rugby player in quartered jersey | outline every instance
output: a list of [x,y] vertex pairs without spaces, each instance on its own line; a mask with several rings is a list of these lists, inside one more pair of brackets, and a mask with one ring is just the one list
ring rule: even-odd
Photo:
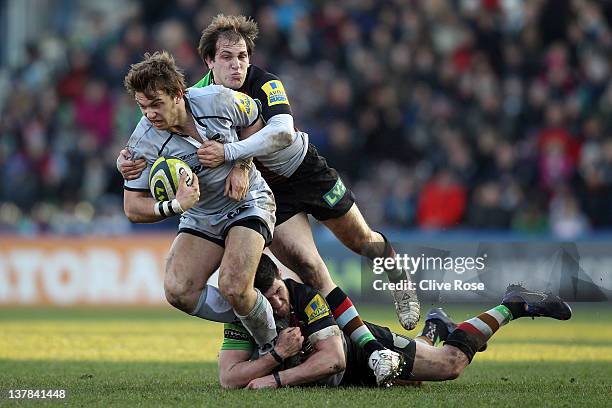
[[[289,279],[282,280],[276,264],[264,254],[261,259],[255,278],[255,285],[271,303],[279,328],[287,326],[299,328],[303,336],[296,336],[287,329],[281,330],[276,347],[278,360],[268,355],[264,361],[252,355],[254,344],[247,331],[238,324],[226,324],[224,331],[224,339],[219,357],[220,379],[222,386],[229,388],[278,388],[286,385],[309,384],[375,386],[377,381],[368,366],[382,363],[368,356],[359,345],[339,331],[327,305],[320,294],[308,286]],[[518,285],[510,285],[502,299],[501,304],[457,325],[440,309],[431,310],[425,323],[428,341],[421,339],[413,340],[384,327],[367,322],[370,331],[388,348],[394,350],[404,358],[400,375],[392,381],[394,385],[414,385],[414,381],[431,381],[452,380],[459,376],[488,341],[501,327],[520,317],[547,317],[566,321],[573,315],[570,306],[559,297],[551,293],[532,292]],[[439,347],[434,346],[433,339],[443,340],[444,345]]]
[[[295,130],[288,97],[281,79],[249,64],[257,33],[257,23],[242,16],[217,15],[208,27],[203,30],[198,49],[200,56],[211,72],[199,84],[217,83],[246,93],[260,101],[266,126],[245,140],[227,145],[210,144],[203,149],[204,164],[209,160],[233,160],[246,157],[255,157],[263,175],[274,193],[277,205],[276,218],[276,241],[270,246],[274,255],[293,270],[300,270],[304,280],[324,293],[343,330],[355,338],[371,353],[385,349],[369,332],[353,308],[343,308],[343,304],[350,301],[346,295],[333,281],[315,246],[307,214],[311,215],[329,228],[342,243],[354,252],[368,258],[395,257],[396,253],[388,239],[381,233],[371,229],[357,207],[352,192],[347,188],[336,170],[330,167],[314,146],[307,144],[307,136]],[[400,323],[409,331],[415,327],[420,315],[419,304],[415,290],[401,284],[410,281],[410,275],[400,267],[386,270],[389,281],[397,284],[391,293]]]
[[[255,279],[255,285],[269,300],[274,310],[277,327],[280,332],[276,346],[277,360],[268,355],[264,361],[259,361],[254,342],[252,338],[240,323],[229,323],[224,325],[224,339],[219,357],[220,379],[222,386],[229,388],[245,387],[255,378],[262,380],[274,370],[274,380],[269,377],[270,386],[313,384],[333,386],[346,385],[364,385],[377,386],[377,380],[370,365],[371,358],[355,341],[345,335],[340,331],[327,303],[321,294],[307,285],[288,279],[282,280],[277,266],[267,255],[263,254],[259,264]],[[407,376],[410,372],[414,353],[415,342],[403,337],[402,347],[394,347],[394,337],[388,329],[370,324],[369,328],[388,346],[404,356],[403,371]],[[282,338],[283,331],[296,326],[302,335],[301,348],[287,347],[287,343],[295,340]],[[246,360],[253,363],[245,365]]]
[[[226,160],[231,162],[237,160],[253,157],[257,166],[269,185],[276,185],[285,182],[291,177],[301,164],[308,151],[308,134],[298,131],[291,131],[288,136],[279,138],[275,135],[265,135],[259,142],[249,141],[244,141],[242,145],[250,143],[259,145],[254,149],[241,149],[239,143],[224,146]],[[247,70],[246,78],[242,87],[237,90],[250,96],[257,101],[261,109],[262,117],[267,124],[275,115],[292,115],[291,108],[283,85],[278,77],[251,64]],[[211,70],[207,75],[194,85],[194,87],[203,87],[215,84]]]

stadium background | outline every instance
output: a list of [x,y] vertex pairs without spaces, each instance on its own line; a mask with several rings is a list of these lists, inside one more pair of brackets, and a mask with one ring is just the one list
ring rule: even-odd
[[[101,400],[104,407],[130,398],[132,390],[149,402],[185,403],[171,392],[164,393],[165,375],[177,376],[171,385],[196,401],[203,389],[191,387],[193,377],[206,378],[204,392],[216,392],[214,358],[221,332],[214,326],[182,315],[165,304],[162,285],[163,257],[174,235],[175,221],[143,226],[129,223],[122,211],[122,181],[115,168],[115,158],[129,136],[140,113],[121,85],[127,69],[147,51],[165,49],[173,53],[192,84],[207,72],[195,51],[200,32],[217,13],[253,15],[261,31],[251,62],[280,76],[287,90],[297,124],[350,185],[368,222],[397,242],[464,243],[515,241],[553,244],[568,241],[600,243],[596,285],[610,298],[612,260],[604,247],[612,238],[612,83],[610,79],[612,39],[612,1],[521,0],[348,0],[340,2],[285,0],[266,1],[126,0],[1,0],[0,11],[0,320],[7,331],[0,335],[0,388],[67,385],[85,404]],[[598,403],[611,390],[612,320],[605,308],[588,306],[570,327],[541,323],[531,333],[528,324],[513,326],[499,343],[510,354],[492,351],[475,372],[455,388],[435,388],[460,399],[480,381],[509,381],[504,366],[537,373],[533,384],[522,384],[506,403],[523,404],[523,395],[556,398],[557,403]],[[328,231],[314,223],[314,235],[335,279],[353,295],[359,296],[359,258],[347,252]],[[394,405],[389,394],[342,393],[339,398],[357,404],[371,398]],[[364,313],[399,329],[386,303],[385,310],[367,308]],[[412,395],[423,404],[443,403],[424,390]],[[497,401],[496,386],[480,394],[483,406]],[[313,403],[324,404],[328,396],[314,392]],[[453,316],[460,318],[474,312],[459,308]],[[84,384],[99,375],[106,380]],[[539,360],[540,372],[528,362]],[[156,389],[159,400],[148,399]],[[551,347],[544,345],[557,332]]]
[[200,31],[217,12],[250,14],[259,22],[260,32],[252,62],[279,75],[286,84],[298,127],[308,132],[312,141],[352,186],[370,223],[378,228],[495,230],[573,238],[608,229],[612,224],[608,203],[612,200],[612,88],[609,82],[612,3],[607,1],[554,1],[480,0],[418,2],[353,0],[340,3],[289,0],[241,2],[155,1],[29,1],[2,1],[0,59],[1,165],[2,175],[0,223],[3,231],[21,234],[117,234],[135,230],[122,214],[121,182],[115,168],[115,156],[133,130],[136,107],[123,89],[122,80],[130,64],[139,60],[145,51],[166,49],[174,54],[192,84],[207,72],[195,52]]

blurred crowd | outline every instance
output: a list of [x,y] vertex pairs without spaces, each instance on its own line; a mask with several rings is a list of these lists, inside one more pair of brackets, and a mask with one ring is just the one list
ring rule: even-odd
[[612,50],[612,1],[572,0],[347,0],[343,2],[287,0],[240,2],[236,0],[125,1],[111,13],[88,7],[86,2],[59,0],[49,32],[24,44],[27,60],[18,66],[3,67],[0,77],[0,230],[29,234],[41,232],[82,233],[119,233],[133,229],[122,213],[122,181],[115,168],[115,158],[138,120],[138,110],[123,88],[123,78],[130,64],[138,61],[144,52],[163,48],[173,53],[192,84],[207,73],[196,52],[200,32],[217,13],[250,15],[259,23],[260,33],[251,62],[280,76],[288,92],[297,127],[309,133],[312,142],[351,186],[368,221],[379,229],[389,227],[438,230],[467,229],[555,235],[567,239],[612,227],[612,84],[609,79]]

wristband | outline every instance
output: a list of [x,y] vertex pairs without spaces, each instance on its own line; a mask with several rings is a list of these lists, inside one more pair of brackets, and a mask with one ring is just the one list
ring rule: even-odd
[[164,217],[166,218],[178,214],[182,214],[184,211],[181,206],[178,200],[174,199],[170,201],[162,201],[154,203],[154,211],[155,215]]
[[284,359],[276,352],[274,348],[270,350],[270,353],[272,356],[277,362],[277,363],[282,364],[284,361]]
[[282,387],[282,385],[279,373],[277,372],[279,371],[274,371],[273,374],[274,379],[278,388]]
[[173,199],[172,201],[171,199],[171,206],[175,213],[180,214],[184,213],[184,211],[181,206],[177,199]]

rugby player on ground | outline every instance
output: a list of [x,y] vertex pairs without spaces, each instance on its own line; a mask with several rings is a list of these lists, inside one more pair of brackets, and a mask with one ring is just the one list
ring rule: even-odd
[[[226,388],[277,388],[282,386],[304,384],[374,386],[376,382],[367,364],[375,364],[354,342],[339,330],[328,307],[320,294],[308,286],[289,279],[282,280],[277,267],[271,259],[263,254],[257,270],[255,285],[267,297],[273,308],[278,327],[281,331],[273,353],[269,353],[263,358],[257,358],[255,343],[241,324],[225,324],[224,339],[219,357],[219,375],[221,385]],[[397,385],[410,384],[414,381],[432,381],[451,380],[457,378],[469,364],[477,351],[481,351],[491,337],[501,326],[521,317],[549,317],[561,320],[570,320],[572,312],[568,304],[555,295],[528,291],[518,285],[509,285],[500,305],[457,325],[437,312],[431,313],[425,325],[429,339],[443,339],[446,343],[440,348],[392,332],[387,328],[368,323],[371,331],[382,344],[404,355],[404,364],[400,374],[393,382]]]
[[[203,143],[213,138],[229,143],[238,140],[238,131],[244,136],[260,129],[262,125],[257,104],[247,95],[219,86],[185,89],[183,74],[177,69],[173,57],[165,52],[145,55],[144,60],[131,66],[124,82],[126,88],[141,109],[143,116],[128,141],[128,146],[134,157],[146,160],[146,170],[137,178],[124,182],[124,207],[126,215],[131,221],[141,223],[155,222],[176,214],[182,214],[177,235],[168,255],[165,273],[166,297],[173,306],[188,313],[201,313],[203,306],[200,301],[207,289],[205,284],[214,271],[219,269],[219,289],[238,317],[264,351],[271,348],[277,334],[270,304],[253,286],[254,276],[263,248],[271,242],[275,219],[275,205],[272,193],[258,171],[253,167],[248,168],[249,188],[243,200],[235,201],[224,195],[226,179],[233,167],[229,162],[214,168],[204,167],[198,163],[197,150]],[[149,188],[148,177],[151,166],[159,156],[176,157],[187,163],[194,171],[193,184],[188,185],[185,172],[181,176],[176,196],[172,201],[158,202],[152,197]]]
[[[265,127],[244,140],[223,144],[216,141],[205,142],[198,152],[201,164],[212,167],[254,157],[257,166],[273,191],[277,205],[275,234],[270,249],[283,264],[300,274],[301,278],[324,295],[339,325],[345,333],[370,354],[382,361],[376,371],[377,378],[382,382],[396,374],[399,366],[399,354],[389,352],[372,334],[345,293],[333,281],[315,246],[307,214],[311,214],[329,228],[343,244],[355,252],[371,259],[384,256],[393,257],[396,253],[382,233],[372,231],[358,209],[351,191],[345,187],[336,170],[328,166],[326,161],[308,141],[308,134],[295,130],[290,104],[282,82],[278,77],[249,63],[258,31],[256,23],[241,16],[217,15],[202,34],[198,50],[201,57],[211,71],[194,86],[202,87],[217,83],[245,93],[260,101]],[[419,305],[415,291],[395,290],[393,296],[400,324],[407,329],[413,329],[419,319]],[[128,150],[122,150],[118,160],[118,166],[126,180],[138,174],[141,164],[133,160]],[[236,169],[230,176],[229,196],[239,200],[248,182],[244,176],[241,180]],[[391,283],[410,279],[403,270],[392,270],[388,272]]]

